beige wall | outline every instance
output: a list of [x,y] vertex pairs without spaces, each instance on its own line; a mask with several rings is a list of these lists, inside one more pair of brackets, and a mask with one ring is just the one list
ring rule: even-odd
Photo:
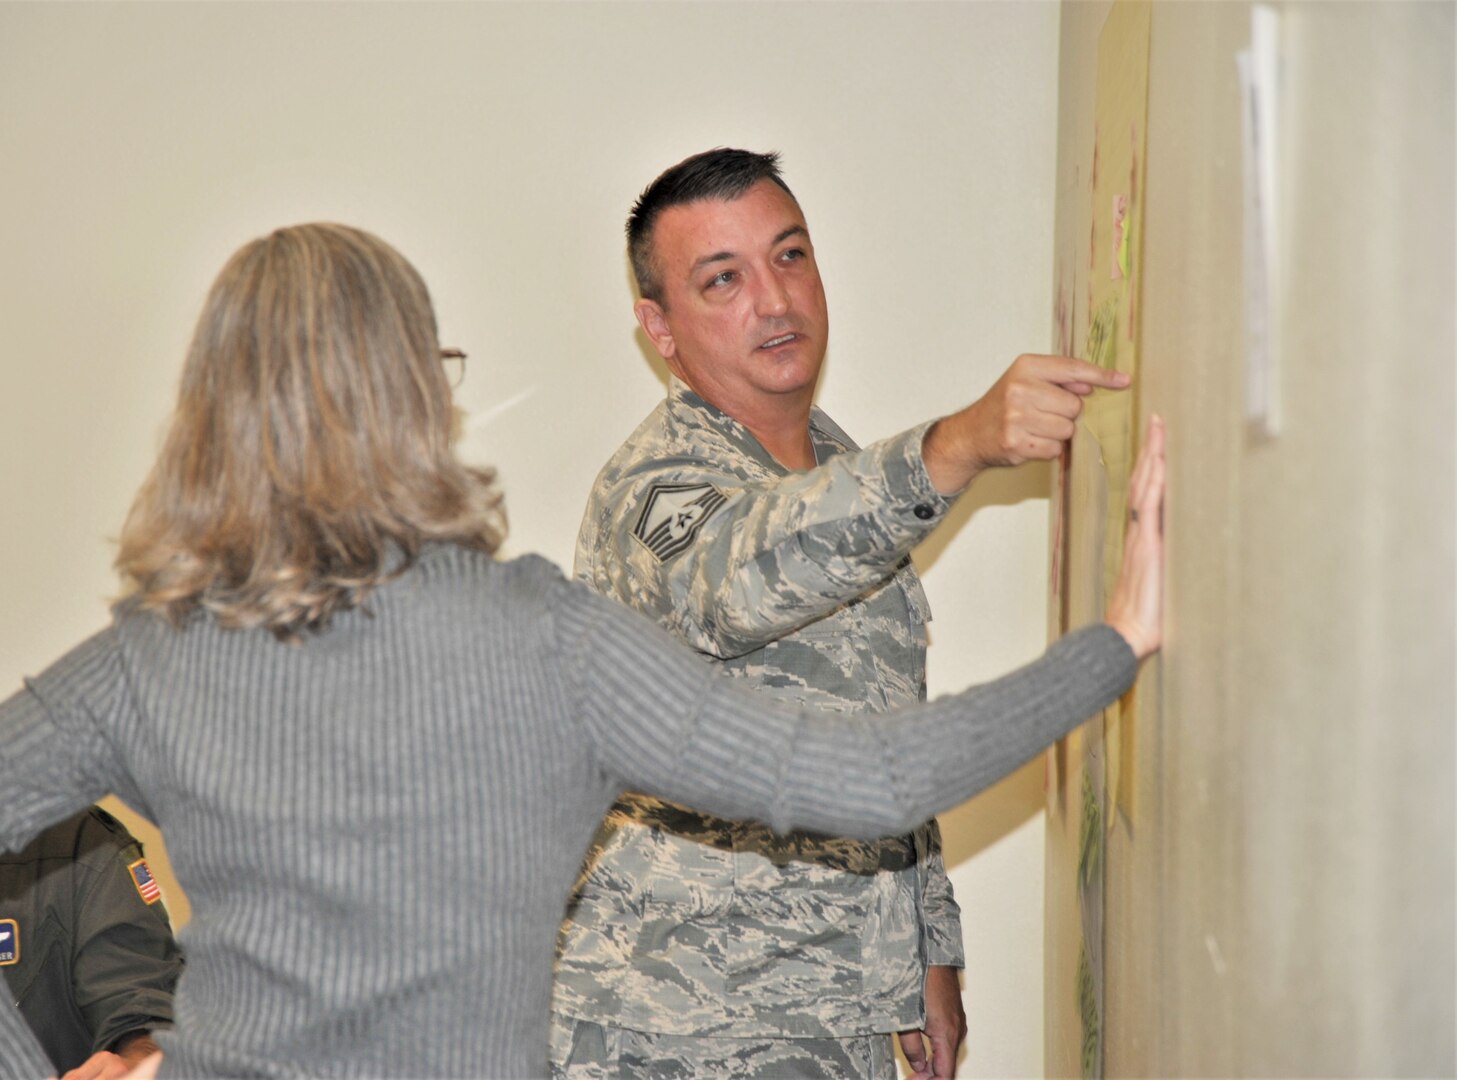
[[[1105,1069],[1109,1076],[1454,1075],[1454,969],[1454,456],[1454,7],[1449,4],[1285,4],[1289,113],[1281,180],[1288,210],[1279,241],[1290,271],[1279,361],[1285,416],[1274,440],[1252,439],[1243,422],[1240,97],[1233,54],[1249,41],[1248,4],[1155,4],[1151,32],[1143,302],[1142,405],[1170,419],[1169,632],[1159,702],[1142,704],[1135,824],[1117,824],[1108,854]],[[1086,249],[1088,199],[1073,175],[1091,156],[1097,38],[1109,5],[1069,3],[1062,10],[1057,252]],[[1062,1005],[1072,989],[1048,981],[1048,1071],[1074,1071],[1062,1049],[1076,1042]]]
[[[501,466],[513,515],[512,552],[538,550],[567,566],[581,507],[596,468],[662,392],[634,331],[620,228],[628,204],[655,172],[688,153],[721,143],[783,150],[788,178],[806,207],[825,271],[835,333],[821,399],[849,430],[867,441],[964,402],[989,385],[1018,351],[1048,349],[1058,15],[1054,5],[926,4],[52,5],[0,3],[0,357],[1,532],[0,679],[12,686],[104,621],[113,536],[158,444],[192,322],[209,279],[238,244],[276,225],[322,217],[369,227],[400,247],[432,284],[447,341],[472,354],[460,400],[470,413],[465,455]],[[946,823],[967,921],[971,1047],[963,1076],[1041,1073],[1041,767],[1037,764]],[[1044,641],[1046,476],[1034,470],[987,481],[921,557],[936,615],[932,687],[951,690],[1029,659]]]

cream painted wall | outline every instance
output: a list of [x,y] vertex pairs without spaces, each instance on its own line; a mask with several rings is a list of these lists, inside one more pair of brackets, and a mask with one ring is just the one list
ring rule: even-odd
[[[1233,56],[1250,41],[1248,3],[1155,4],[1152,10],[1143,265],[1141,406],[1169,418],[1168,641],[1139,718],[1135,821],[1119,818],[1107,842],[1105,1068],[1107,1076],[1451,1076],[1457,1073],[1457,861],[1454,551],[1457,505],[1454,171],[1454,5],[1447,3],[1279,4],[1286,61],[1280,245],[1288,270],[1278,353],[1284,418],[1274,439],[1251,436],[1244,419],[1240,86]],[[1057,256],[1086,250],[1098,38],[1109,4],[1065,3],[1062,8]],[[1076,1022],[1064,1007],[1073,989],[1047,980],[1048,1073],[1075,1073]],[[1073,340],[1087,332],[1085,304]]]
[[[662,392],[634,330],[620,225],[630,201],[660,168],[717,143],[783,150],[788,179],[805,205],[823,265],[835,328],[821,402],[865,441],[966,402],[987,387],[1018,352],[1048,349],[1058,9],[1026,4],[613,4],[55,5],[0,3],[0,341],[0,500],[6,518],[0,540],[0,678],[12,685],[104,621],[114,534],[159,442],[190,329],[208,282],[236,246],[276,225],[324,217],[369,227],[400,247],[432,284],[445,339],[472,354],[460,400],[471,415],[463,453],[500,466],[511,504],[514,552],[537,550],[568,566],[580,511],[596,468]],[[1041,764],[946,819],[947,846],[967,917],[969,1041],[962,1075],[1029,1076],[1041,1073]],[[1033,470],[986,480],[919,557],[935,609],[932,691],[955,689],[1032,657],[1044,641],[1046,475]]]

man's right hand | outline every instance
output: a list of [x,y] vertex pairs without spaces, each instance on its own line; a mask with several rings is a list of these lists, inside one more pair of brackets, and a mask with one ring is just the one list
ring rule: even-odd
[[125,1080],[155,1080],[161,1063],[163,1059],[162,1051],[157,1051],[145,1059],[130,1072],[126,1074]]
[[[60,1080],[147,1080],[148,1075],[140,1069],[154,1057],[160,1062],[161,1050],[151,1038],[149,1031],[142,1030],[128,1034],[118,1041],[115,1051],[98,1051],[80,1065],[67,1072]],[[150,1075],[155,1076],[156,1066],[153,1062]]]
[[132,1066],[116,1053],[103,1050],[95,1053],[84,1062],[64,1074],[61,1080],[122,1080],[130,1074]]
[[947,496],[961,492],[981,471],[991,467],[1014,466],[1032,460],[1057,459],[1065,442],[1071,437],[1085,398],[1097,388],[1120,390],[1130,386],[1130,377],[1072,357],[1025,354],[1020,356],[984,396],[960,412],[942,418],[929,430],[923,444],[923,455],[929,476],[938,491]]

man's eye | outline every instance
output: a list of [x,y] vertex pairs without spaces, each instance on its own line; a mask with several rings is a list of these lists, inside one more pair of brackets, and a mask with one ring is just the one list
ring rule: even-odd
[[735,277],[734,271],[724,271],[714,276],[706,283],[708,288],[720,287],[731,283]]
[[793,261],[805,258],[806,254],[804,250],[800,248],[791,248],[782,252],[780,258],[784,261]]

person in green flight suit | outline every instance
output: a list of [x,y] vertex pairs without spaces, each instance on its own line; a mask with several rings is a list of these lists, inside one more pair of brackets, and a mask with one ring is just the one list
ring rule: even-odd
[[18,853],[0,853],[0,969],[10,994],[61,1077],[83,1080],[121,1076],[157,1049],[149,1033],[173,1023],[173,994],[183,963],[160,892],[139,843],[122,824],[97,806],[46,829]]

